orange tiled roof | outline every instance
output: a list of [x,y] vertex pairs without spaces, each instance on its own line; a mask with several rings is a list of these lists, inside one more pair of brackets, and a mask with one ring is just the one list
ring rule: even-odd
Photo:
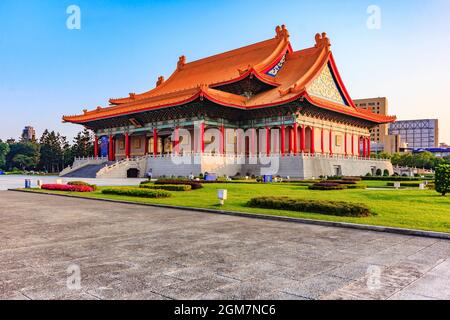
[[[356,107],[349,95],[341,79],[333,58],[330,48],[330,42],[325,33],[316,35],[316,43],[314,47],[299,51],[293,52],[289,39],[289,34],[286,27],[277,27],[275,38],[189,63],[184,56],[180,57],[176,70],[167,81],[160,77],[155,88],[142,94],[131,94],[128,98],[110,99],[110,106],[89,111],[85,110],[82,115],[70,116],[63,116],[65,122],[82,123],[155,109],[185,104],[202,97],[221,105],[243,109],[252,109],[280,105],[304,97],[312,104],[325,109],[378,123],[394,122],[395,117],[378,115]],[[341,104],[308,95],[308,86],[318,77],[326,66],[330,66],[344,98],[348,105]],[[249,76],[253,76],[274,88],[255,95],[250,98],[214,89],[221,85],[239,81]],[[275,66],[284,56],[286,60],[279,72],[273,77],[265,73]]]

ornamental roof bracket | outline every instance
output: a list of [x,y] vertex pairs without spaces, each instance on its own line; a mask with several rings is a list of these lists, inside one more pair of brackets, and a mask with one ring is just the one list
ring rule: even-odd
[[157,81],[156,84],[157,87],[164,83],[165,80],[163,76],[159,76]]
[[331,46],[331,44],[330,40],[325,32],[321,33],[323,34],[318,33],[316,34],[315,39],[316,43],[315,47],[317,48],[322,46],[327,48]]
[[177,70],[180,70],[185,66],[186,62],[186,57],[183,55],[179,57],[179,60],[177,64]]
[[246,69],[242,69],[238,68],[239,75],[242,75],[248,72],[253,68],[252,65],[249,64]]
[[277,26],[275,30],[276,32],[276,39],[283,39],[283,38],[287,40],[290,36],[288,31],[285,25],[284,24],[280,26]]

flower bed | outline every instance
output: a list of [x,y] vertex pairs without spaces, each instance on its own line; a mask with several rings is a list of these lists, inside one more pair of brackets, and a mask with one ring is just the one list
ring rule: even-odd
[[321,190],[325,191],[334,190],[342,190],[347,188],[346,185],[338,183],[324,182],[320,182],[322,183],[317,183],[309,187],[310,190]]
[[41,186],[41,189],[46,190],[58,191],[75,192],[92,192],[94,191],[93,187],[89,186],[81,185],[71,185],[51,184],[45,184]]
[[102,190],[102,194],[117,195],[130,196],[134,197],[149,198],[165,198],[170,197],[173,195],[169,192],[164,190],[154,190],[141,188],[131,187],[122,187],[118,188],[106,188]]
[[94,191],[97,190],[97,186],[92,184],[87,183],[82,181],[70,181],[72,182],[68,182],[67,185],[76,186],[87,186],[93,188]]
[[160,185],[146,184],[142,184],[140,187],[140,188],[157,190],[176,191],[181,191],[179,192],[187,191],[191,191],[192,189],[191,185],[183,184],[185,185]]
[[372,214],[369,208],[363,204],[336,201],[314,200],[297,199],[285,197],[259,197],[251,199],[248,203],[248,206],[258,208],[272,209],[314,213],[350,217],[367,217]]

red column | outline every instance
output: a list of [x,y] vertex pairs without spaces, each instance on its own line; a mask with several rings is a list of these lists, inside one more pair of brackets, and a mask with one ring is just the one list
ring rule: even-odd
[[293,141],[294,145],[294,149],[293,150],[294,154],[297,154],[298,152],[298,125],[299,124],[295,123],[293,128],[294,132]]
[[292,154],[294,153],[294,131],[293,127],[289,127],[289,153]]
[[322,127],[321,132],[321,148],[322,154],[324,154],[324,150],[325,152],[324,147],[324,130]]
[[315,152],[315,138],[314,127],[311,127],[311,131],[310,142],[311,148],[310,153],[314,154]]
[[271,129],[268,127],[266,127],[266,154],[268,157],[271,153]]
[[98,146],[99,140],[97,135],[95,135],[94,140],[94,157],[97,158],[98,158],[99,155],[98,152],[99,151]]
[[346,157],[348,154],[347,149],[348,151],[347,142],[347,134],[345,131],[344,136],[344,152]]
[[200,125],[200,141],[201,153],[204,153],[205,149],[204,132],[205,134],[205,124],[203,121]]
[[301,132],[300,142],[300,146],[301,152],[305,152],[305,142],[306,130],[305,125],[302,125]]
[[366,141],[366,138],[363,137],[363,156],[364,158],[367,157]]
[[371,156],[371,139],[369,138],[367,138],[367,157],[370,158]]
[[149,141],[146,135],[144,135],[144,154],[147,155],[149,151],[148,147]]
[[158,135],[157,130],[155,127],[153,130],[153,149],[154,157],[156,157],[158,153]]
[[258,141],[256,133],[257,132],[256,128],[253,128],[252,131],[252,139],[251,144],[252,142],[251,151],[251,155],[253,155],[253,156],[257,155],[257,145]]
[[109,150],[108,155],[109,157],[109,161],[113,161],[115,160],[114,157],[115,159],[114,152],[114,140],[113,135],[110,135],[109,138]]
[[174,153],[177,154],[179,153],[179,127],[177,126],[174,131],[174,141],[173,143]]
[[130,156],[130,151],[129,138],[129,134],[127,131],[125,134],[125,154],[126,158],[129,158]]
[[224,125],[221,125],[220,128],[220,154],[225,154],[225,129]]
[[354,134],[352,134],[351,141],[351,148],[352,156],[356,155],[355,154],[354,149]]
[[285,154],[285,127],[283,124],[281,127],[281,141],[280,152],[283,157]]
[[330,150],[329,151],[331,156],[333,153],[333,136],[332,129],[330,129],[329,136],[329,148]]

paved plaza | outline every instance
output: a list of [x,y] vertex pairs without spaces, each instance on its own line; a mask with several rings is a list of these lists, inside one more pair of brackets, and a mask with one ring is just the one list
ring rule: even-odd
[[46,184],[52,184],[56,183],[57,179],[61,179],[65,183],[70,181],[74,181],[81,180],[93,184],[100,186],[122,186],[137,185],[145,179],[100,179],[78,178],[61,178],[57,176],[37,176],[15,175],[0,175],[0,191],[9,189],[18,188],[23,188],[25,185],[25,179],[30,179],[32,183],[32,187],[37,187],[37,180],[42,180]]
[[261,220],[180,210],[150,207],[5,191],[0,191],[0,299],[299,299],[450,299],[450,241],[373,232]]

